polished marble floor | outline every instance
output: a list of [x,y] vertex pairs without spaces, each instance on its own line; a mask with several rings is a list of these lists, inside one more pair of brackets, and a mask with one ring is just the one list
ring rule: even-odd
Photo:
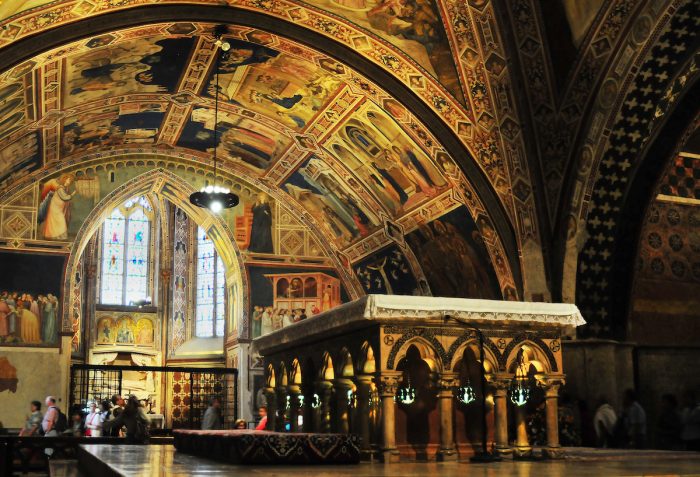
[[104,462],[108,463],[115,473],[127,477],[198,477],[202,476],[213,477],[231,476],[252,477],[290,476],[305,477],[340,477],[344,476],[363,477],[410,477],[429,476],[452,477],[481,476],[554,477],[630,476],[700,476],[700,453],[677,453],[654,451],[605,451],[576,449],[569,452],[570,457],[560,461],[515,462],[511,460],[489,464],[477,464],[457,462],[445,463],[404,463],[388,465],[363,463],[355,466],[316,466],[312,467],[298,466],[232,466],[178,453],[172,446],[125,446],[85,445],[85,449]]

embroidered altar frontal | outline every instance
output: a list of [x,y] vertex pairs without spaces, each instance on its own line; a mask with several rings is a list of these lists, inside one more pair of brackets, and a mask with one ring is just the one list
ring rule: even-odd
[[357,435],[309,433],[288,433],[246,430],[203,431],[197,430],[174,430],[174,445],[177,450],[185,453],[235,464],[253,464],[257,465],[274,464],[358,464],[360,459],[359,443]]

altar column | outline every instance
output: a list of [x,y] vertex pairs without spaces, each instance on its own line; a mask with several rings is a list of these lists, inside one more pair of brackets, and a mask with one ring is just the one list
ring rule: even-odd
[[336,404],[335,408],[336,412],[335,419],[335,432],[346,434],[350,433],[350,419],[349,414],[351,410],[348,400],[348,392],[353,390],[354,385],[352,381],[346,378],[333,379],[333,385],[335,392]]
[[516,439],[515,445],[513,449],[513,453],[515,457],[529,457],[532,453],[532,448],[529,443],[527,432],[527,425],[526,406],[515,406]]
[[546,433],[547,445],[543,450],[543,454],[550,459],[562,458],[563,454],[559,440],[558,405],[558,394],[560,385],[563,384],[563,378],[545,378],[540,384],[545,392]]
[[384,463],[393,463],[399,461],[399,453],[396,444],[395,413],[395,397],[403,373],[394,371],[389,372],[384,372],[380,373],[378,386],[382,404],[381,411],[382,437],[381,450]]
[[279,432],[286,432],[285,425],[287,418],[288,403],[287,396],[287,388],[284,386],[279,386],[276,388],[277,400],[277,418],[275,422],[275,426],[273,429]]
[[457,455],[455,447],[453,422],[454,422],[453,410],[454,406],[454,388],[457,377],[456,373],[443,373],[439,375],[438,384],[438,392],[440,424],[440,447],[438,451],[437,458],[443,461],[450,461],[457,460]]
[[360,438],[361,436],[360,450],[363,458],[371,458],[372,454],[371,443],[370,418],[370,408],[371,390],[373,375],[356,375],[357,385],[357,416]]
[[267,422],[265,430],[271,430],[271,431],[276,429],[277,406],[276,389],[271,387],[266,387],[263,392],[265,396],[267,405]]
[[330,381],[322,380],[316,383],[318,392],[319,400],[320,401],[318,410],[319,422],[317,432],[326,433],[330,433],[332,420],[331,411],[331,398],[333,387],[332,383]]
[[[301,388],[297,385],[288,385],[289,405],[290,432],[299,432],[298,420],[300,409],[300,402],[299,397],[301,394]],[[303,409],[302,414],[303,416]]]
[[507,394],[508,388],[510,384],[510,380],[497,377],[491,384],[493,389],[494,403],[494,418],[495,430],[494,428],[495,448],[496,452],[500,455],[508,455],[512,453],[512,449],[509,444],[508,435]]

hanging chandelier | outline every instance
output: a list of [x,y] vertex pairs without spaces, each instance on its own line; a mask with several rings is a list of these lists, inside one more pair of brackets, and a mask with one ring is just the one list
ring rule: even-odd
[[411,385],[410,378],[408,374],[405,385],[399,387],[395,396],[395,400],[399,402],[400,404],[409,405],[414,403],[416,398],[416,392],[415,388]]
[[518,363],[515,372],[515,374],[510,384],[509,391],[510,399],[513,404],[520,407],[525,405],[529,400],[531,392],[530,380],[526,371],[526,366],[524,360],[522,349],[518,356]]
[[468,378],[465,385],[454,388],[454,394],[457,400],[466,405],[470,404],[476,400],[476,394],[473,388],[470,383]]
[[215,95],[215,107],[214,124],[213,147],[214,176],[212,185],[207,185],[197,192],[192,193],[189,198],[190,203],[198,207],[210,209],[214,213],[218,213],[225,209],[235,207],[239,202],[239,197],[228,189],[217,185],[217,153],[218,145],[217,141],[219,90],[219,74],[221,57],[230,49],[230,44],[222,39],[223,35],[226,31],[226,27],[222,25],[215,28],[216,47],[222,51],[217,54],[215,69],[216,85],[214,93]]

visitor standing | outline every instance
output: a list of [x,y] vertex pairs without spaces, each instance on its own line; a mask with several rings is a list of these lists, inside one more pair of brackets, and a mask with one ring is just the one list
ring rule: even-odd
[[637,449],[642,449],[646,446],[647,425],[646,414],[643,408],[637,400],[636,393],[631,388],[625,391],[623,402],[623,421],[625,426],[627,441],[626,447]]
[[684,407],[681,414],[682,418],[683,428],[681,434],[681,439],[686,450],[695,451],[700,451],[700,402],[692,391],[686,391],[684,398]]
[[680,440],[683,424],[680,413],[678,411],[678,403],[676,397],[671,394],[664,394],[662,397],[662,404],[660,413],[658,417],[656,434],[657,436],[657,447],[661,449],[670,450],[679,450],[681,447],[681,440]]
[[217,430],[222,429],[221,417],[220,412],[220,400],[215,397],[210,400],[210,405],[206,410],[203,417],[202,424],[202,430]]
[[259,415],[261,419],[260,420],[255,428],[255,430],[265,430],[266,428],[267,423],[268,419],[267,414],[267,408],[265,407],[260,407],[259,410]]
[[41,428],[42,422],[41,403],[38,401],[32,401],[30,405],[30,413],[27,417],[24,428],[20,430],[19,436],[31,436],[38,435]]
[[100,437],[102,432],[103,418],[102,412],[97,408],[97,404],[93,402],[90,405],[90,409],[89,413],[85,416],[85,436],[94,437]]
[[123,425],[126,429],[126,439],[127,443],[136,444],[145,444],[149,436],[148,427],[150,422],[142,406],[135,395],[130,395],[123,410],[114,419],[104,423],[103,428],[106,431],[116,427],[120,429]]
[[617,422],[617,415],[614,409],[609,403],[606,398],[602,397],[599,400],[599,404],[593,418],[593,424],[595,431],[598,447],[608,448],[613,446],[615,430]]

